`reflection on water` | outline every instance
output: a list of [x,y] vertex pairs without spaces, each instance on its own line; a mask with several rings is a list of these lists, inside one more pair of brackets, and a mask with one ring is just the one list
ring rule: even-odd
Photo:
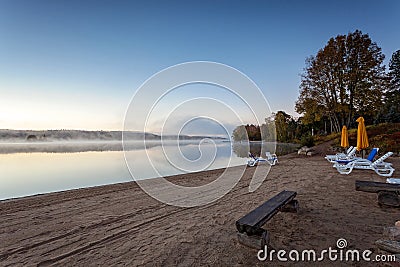
[[0,193],[0,199],[4,199],[48,192],[60,191],[69,189],[86,187],[105,184],[122,182],[129,180],[129,174],[124,165],[124,160],[122,152],[109,151],[109,152],[60,153],[30,153],[4,154],[0,155],[1,182]]
[[[57,153],[45,153],[41,152],[31,153],[20,153],[0,154],[0,199],[5,199],[50,192],[123,182],[133,181],[126,165],[123,151],[105,151],[97,150],[76,153],[74,149],[78,148],[77,144],[70,147],[74,153],[60,153],[64,148],[53,145],[50,150]],[[136,179],[144,179],[153,177],[166,176],[190,172],[215,169],[245,164],[247,160],[248,146],[241,144],[234,144],[232,149],[231,143],[227,142],[206,143],[183,142],[178,147],[176,143],[168,142],[163,146],[158,143],[150,143],[144,148],[143,144],[131,143],[126,152],[126,160],[130,161],[130,166]],[[259,144],[250,144],[250,150],[256,155],[258,151],[272,151],[268,145],[264,147]],[[105,149],[111,147],[116,149],[119,143],[112,143],[107,146],[103,143],[96,149]],[[278,153],[285,150],[278,144],[277,149]],[[152,161],[153,167],[148,164],[148,158]],[[94,143],[90,144],[91,149],[95,148]]]
[[[60,148],[51,143],[50,151],[55,152],[61,152],[67,146],[74,149],[78,148],[83,150],[88,148],[98,150],[75,153],[45,153],[40,152],[30,153],[20,153],[0,154],[0,169],[1,173],[0,184],[0,199],[6,199],[36,194],[122,182],[133,181],[126,165],[123,151],[98,151],[108,145],[103,142],[97,149],[94,143],[84,144],[64,144]],[[173,142],[166,142],[163,147],[159,143],[151,142],[147,143],[145,149],[143,143],[133,142],[128,144],[126,155],[136,179],[144,179],[153,177],[174,175],[189,172],[214,169],[245,164],[246,160],[232,155],[231,144],[220,142],[214,147],[214,143],[202,143],[199,147],[197,143],[182,142],[179,147]],[[148,164],[148,157],[150,158],[154,168]],[[210,161],[210,156],[215,154],[215,160]],[[110,146],[116,147],[117,143],[111,143]],[[188,159],[182,161],[182,156]],[[42,146],[39,150],[44,149]]]

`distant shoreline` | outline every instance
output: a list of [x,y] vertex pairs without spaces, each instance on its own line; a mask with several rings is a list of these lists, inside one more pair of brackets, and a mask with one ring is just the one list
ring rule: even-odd
[[[164,145],[176,145],[176,140],[166,140],[166,142],[161,142],[161,140],[127,140],[123,142],[122,140],[58,140],[54,141],[37,141],[31,142],[27,141],[5,142],[0,141],[0,154],[29,153],[66,153],[89,152],[119,151],[127,150],[146,149],[162,144]],[[187,145],[196,144],[202,139],[179,140],[178,141],[180,145]],[[217,142],[221,142],[225,140],[217,140]]]
[[31,142],[42,142],[65,141],[111,141],[132,140],[136,140],[140,141],[145,139],[148,140],[162,140],[160,139],[169,140],[195,140],[204,139],[227,140],[228,137],[199,135],[165,135],[167,134],[160,135],[151,133],[135,131],[106,131],[68,130],[22,130],[0,129],[0,142],[20,142],[24,141]]

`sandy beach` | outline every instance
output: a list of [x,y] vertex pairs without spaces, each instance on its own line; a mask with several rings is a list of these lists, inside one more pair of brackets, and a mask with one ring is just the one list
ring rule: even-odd
[[[212,204],[191,208],[180,208],[163,204],[146,195],[134,182],[54,193],[0,202],[0,266],[44,266],[48,265],[67,266],[111,266],[115,265],[138,266],[261,266],[267,264],[257,260],[257,251],[237,243],[235,221],[282,190],[295,190],[298,194],[296,198],[300,204],[300,213],[279,213],[264,226],[271,233],[271,244],[278,249],[310,249],[321,250],[334,247],[338,238],[345,238],[348,243],[348,248],[378,252],[374,242],[382,237],[383,227],[393,225],[400,217],[399,209],[379,207],[376,194],[355,191],[355,180],[386,181],[372,171],[355,170],[349,175],[341,175],[320,155],[309,157],[292,154],[280,157],[280,164],[273,167],[261,187],[253,193],[248,193],[248,187],[254,168],[247,168],[241,180],[231,192]],[[216,178],[224,170],[214,170],[205,172],[169,177],[172,182],[189,185],[203,184]],[[393,177],[400,177],[400,158],[389,158],[396,170]],[[322,262],[321,266],[347,264],[338,262]],[[365,263],[346,263],[365,267]],[[274,266],[283,264],[275,261]]]

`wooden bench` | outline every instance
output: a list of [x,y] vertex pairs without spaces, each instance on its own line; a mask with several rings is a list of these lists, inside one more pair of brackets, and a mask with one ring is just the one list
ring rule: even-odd
[[237,221],[236,222],[236,227],[238,231],[238,240],[243,244],[250,247],[257,248],[262,248],[269,243],[269,235],[267,231],[261,227],[268,221],[277,213],[280,211],[283,212],[298,212],[298,201],[294,199],[296,197],[297,193],[293,191],[287,191],[285,190],[276,195]]
[[372,193],[377,193],[378,197],[378,203],[381,205],[395,207],[400,207],[400,197],[399,199],[400,191],[400,184],[394,184],[378,182],[366,181],[361,181],[357,180],[355,183],[355,187],[356,191],[360,191]]

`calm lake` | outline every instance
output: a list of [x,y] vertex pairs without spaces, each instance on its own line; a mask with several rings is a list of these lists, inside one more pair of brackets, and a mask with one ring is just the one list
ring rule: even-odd
[[[127,166],[120,142],[68,142],[63,143],[38,143],[0,144],[0,199],[6,199],[58,191],[131,181],[133,180]],[[166,176],[205,170],[209,170],[246,164],[249,146],[245,144],[216,141],[201,142],[197,141],[182,141],[178,143],[172,142],[148,142],[145,147],[142,142],[130,142],[125,145],[125,155],[135,179],[144,179],[162,176]],[[251,152],[258,155],[274,149],[275,144],[250,143]],[[297,146],[290,144],[276,144],[277,154],[285,154],[295,151]],[[152,164],[148,164],[149,158]]]

